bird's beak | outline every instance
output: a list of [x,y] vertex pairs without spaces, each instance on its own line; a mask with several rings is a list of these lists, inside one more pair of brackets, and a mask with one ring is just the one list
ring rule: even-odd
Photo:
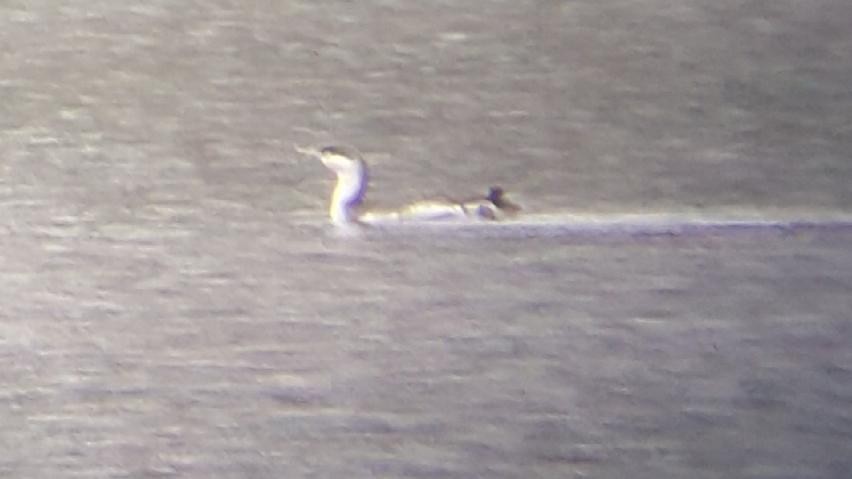
[[295,151],[302,154],[322,160],[322,156],[321,152],[317,149],[313,147],[302,147],[298,145],[294,145]]

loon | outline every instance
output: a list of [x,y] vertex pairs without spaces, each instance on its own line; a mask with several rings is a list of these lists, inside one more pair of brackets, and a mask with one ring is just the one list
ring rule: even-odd
[[517,213],[521,208],[504,197],[503,189],[493,185],[486,195],[457,200],[446,198],[421,201],[410,204],[398,210],[386,211],[361,211],[368,186],[369,173],[366,163],[356,150],[338,146],[330,146],[317,150],[313,148],[296,147],[297,152],[320,159],[325,166],[336,174],[337,182],[330,199],[329,214],[331,222],[336,225],[442,221],[490,221],[503,219]]

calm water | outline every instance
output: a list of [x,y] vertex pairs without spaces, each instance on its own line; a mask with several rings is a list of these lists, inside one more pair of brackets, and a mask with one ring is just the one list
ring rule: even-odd
[[341,235],[325,224],[325,203],[332,181],[322,166],[294,155],[291,145],[341,143],[359,146],[373,167],[372,202],[384,204],[503,185],[532,213],[670,213],[699,218],[721,214],[808,219],[852,212],[852,86],[852,7],[845,1],[701,2],[486,1],[467,8],[448,2],[174,2],[33,1],[0,6],[0,306],[0,477],[550,477],[846,478],[852,468],[852,230],[827,228],[718,230],[679,235],[526,233]]

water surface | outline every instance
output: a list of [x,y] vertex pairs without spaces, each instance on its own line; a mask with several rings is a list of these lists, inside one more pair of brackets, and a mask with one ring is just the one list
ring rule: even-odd
[[[842,478],[852,469],[852,363],[848,314],[852,306],[852,235],[848,227],[801,227],[805,223],[848,217],[852,199],[849,122],[852,39],[849,2],[693,2],[491,1],[467,7],[448,2],[181,2],[35,1],[0,6],[0,188],[0,474],[12,477],[556,477]],[[722,218],[796,222],[798,226],[582,233],[569,229],[426,231],[341,235],[325,223],[325,203],[332,180],[319,164],[297,157],[291,145],[356,145],[374,168],[371,202],[388,206],[417,198],[504,186],[534,216],[613,218],[622,215],[667,215],[699,222]]]

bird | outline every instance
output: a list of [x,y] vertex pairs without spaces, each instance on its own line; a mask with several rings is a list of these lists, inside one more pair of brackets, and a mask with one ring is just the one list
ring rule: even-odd
[[319,159],[323,165],[336,174],[336,183],[330,199],[328,213],[331,222],[336,225],[365,224],[408,223],[446,221],[497,221],[517,214],[522,208],[506,199],[502,187],[492,186],[485,195],[474,196],[460,200],[455,200],[448,198],[439,198],[414,202],[395,210],[366,210],[363,206],[369,182],[369,170],[367,164],[356,149],[340,146],[329,146],[319,149],[295,146],[297,152]]

